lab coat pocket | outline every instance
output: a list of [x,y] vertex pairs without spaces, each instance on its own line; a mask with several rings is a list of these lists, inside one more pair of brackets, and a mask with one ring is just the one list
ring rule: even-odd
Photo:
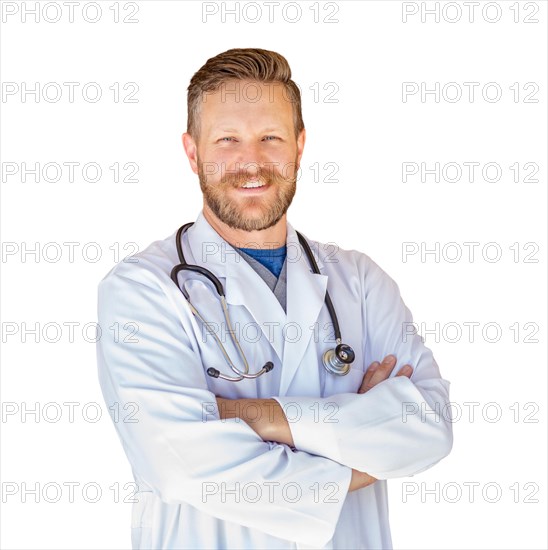
[[152,522],[154,498],[153,492],[149,491],[143,491],[135,493],[135,497],[138,501],[133,503],[132,512],[131,531],[132,549],[147,549],[152,548]]

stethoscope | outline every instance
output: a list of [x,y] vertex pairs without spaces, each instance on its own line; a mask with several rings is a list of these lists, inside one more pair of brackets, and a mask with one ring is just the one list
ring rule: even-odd
[[[187,264],[182,250],[182,238],[187,229],[192,226],[194,222],[190,222],[180,227],[176,236],[176,243],[178,255],[181,263],[173,268],[170,277],[186,298],[194,315],[198,317],[206,327],[207,322],[190,301],[189,294],[178,285],[178,275],[180,271],[187,270],[202,274],[212,282],[218,293],[226,322],[228,327],[228,331],[235,346],[238,350],[244,363],[245,371],[240,371],[233,364],[217,334],[212,333],[228,364],[237,377],[222,375],[218,369],[210,367],[206,370],[209,376],[235,382],[240,381],[245,378],[254,379],[272,370],[274,366],[271,361],[266,362],[260,371],[254,374],[249,374],[249,365],[236,337],[231,325],[223,286],[217,277],[208,270],[200,266]],[[355,353],[351,346],[342,343],[338,320],[330,296],[326,290],[325,300],[333,325],[337,345],[334,349],[328,350],[323,354],[322,361],[325,368],[329,373],[340,376],[348,374],[351,364],[355,358]],[[296,232],[300,242],[315,273],[321,274],[306,240],[300,233]]]

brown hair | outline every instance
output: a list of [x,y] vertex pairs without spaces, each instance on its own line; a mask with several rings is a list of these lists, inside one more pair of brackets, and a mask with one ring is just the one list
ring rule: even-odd
[[193,75],[188,88],[187,104],[188,108],[187,131],[195,141],[199,141],[200,131],[200,117],[201,111],[200,104],[205,93],[218,91],[223,84],[231,80],[246,80],[270,83],[276,82],[285,85],[285,95],[292,104],[295,134],[296,138],[304,128],[301,106],[301,96],[299,88],[291,78],[291,70],[286,58],[274,51],[255,48],[234,48],[221,53],[210,59]]

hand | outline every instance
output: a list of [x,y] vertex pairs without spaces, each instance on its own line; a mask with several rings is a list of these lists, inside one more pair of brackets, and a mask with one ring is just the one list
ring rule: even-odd
[[[360,387],[357,393],[362,394],[368,391],[379,383],[387,379],[389,376],[396,363],[396,357],[393,355],[389,355],[384,358],[382,363],[376,361],[371,364],[365,373]],[[405,376],[410,377],[414,369],[409,365],[404,365],[395,376]]]
[[237,399],[233,399],[223,398],[216,395],[216,400],[218,407],[220,419],[240,418],[245,422],[265,441],[274,441],[294,447],[294,443],[288,421],[282,408],[274,398],[260,399],[245,398]]

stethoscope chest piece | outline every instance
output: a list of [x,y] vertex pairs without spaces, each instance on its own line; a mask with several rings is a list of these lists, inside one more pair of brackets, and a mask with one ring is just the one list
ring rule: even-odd
[[322,358],[324,366],[329,373],[340,376],[344,376],[350,371],[351,365],[355,358],[355,354],[351,346],[344,344],[338,344],[335,349],[328,350],[324,353]]

